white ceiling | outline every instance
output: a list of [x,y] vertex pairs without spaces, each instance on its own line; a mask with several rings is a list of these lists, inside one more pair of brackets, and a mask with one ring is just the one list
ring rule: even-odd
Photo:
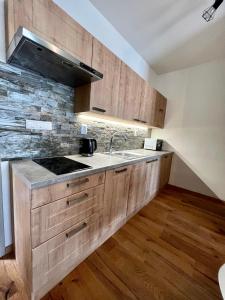
[[214,0],[114,0],[90,0],[92,3],[105,17],[126,39],[151,66],[158,74],[164,73],[203,63],[212,60],[225,57],[225,4],[224,2],[218,10],[215,19],[207,24],[201,16],[203,10],[213,4]]

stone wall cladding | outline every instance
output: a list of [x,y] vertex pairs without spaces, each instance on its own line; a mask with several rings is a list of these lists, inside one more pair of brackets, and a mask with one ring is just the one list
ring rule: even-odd
[[[75,154],[79,153],[80,141],[81,136],[80,131],[81,122],[74,113],[74,106],[75,100],[74,89],[60,84],[32,73],[22,70],[0,62],[0,157],[4,159],[22,157],[41,157],[65,155]],[[114,143],[115,150],[128,149],[134,149],[143,147],[144,138],[150,135],[150,131],[146,129],[127,127],[123,125],[112,124],[102,121],[94,121],[86,120],[82,122],[88,125],[88,132],[86,136],[96,138],[98,142],[98,152],[108,151],[111,134],[117,131],[127,134],[128,140],[125,142],[121,141],[117,136]],[[35,130],[27,130],[25,124],[27,119],[34,120],[50,121],[53,125],[53,131]],[[133,136],[136,130],[137,136]]]

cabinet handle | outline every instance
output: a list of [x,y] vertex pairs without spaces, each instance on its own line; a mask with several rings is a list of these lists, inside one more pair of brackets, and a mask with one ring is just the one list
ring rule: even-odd
[[144,121],[140,121],[145,124],[148,122]]
[[74,228],[74,229],[67,233],[66,234],[66,238],[70,238],[80,231],[87,227],[87,223],[85,222],[76,228]]
[[165,154],[164,159],[167,159],[168,157],[168,155],[166,155]]
[[140,120],[136,118],[135,118],[132,120],[139,122],[140,122]]
[[146,164],[148,164],[159,160],[157,159],[153,159],[155,160],[147,161]]
[[82,197],[76,198],[70,200],[66,200],[68,201],[66,202],[68,207],[70,207],[76,204],[77,203],[81,202],[88,198],[88,196],[89,196],[86,192]]
[[159,109],[159,112],[164,112],[164,109]]
[[104,112],[102,113],[107,112],[105,111],[107,110],[96,107],[92,107],[92,109],[99,112]]
[[117,170],[114,172],[116,173],[119,174],[117,173],[122,173],[127,171],[127,168],[123,168],[125,169]]
[[88,180],[90,179],[86,178],[83,180],[71,183],[69,183],[67,184],[67,188],[70,188],[81,185],[82,184],[84,184],[90,181]]

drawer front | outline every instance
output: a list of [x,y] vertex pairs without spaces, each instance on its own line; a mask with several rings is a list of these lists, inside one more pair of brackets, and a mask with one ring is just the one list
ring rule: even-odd
[[105,172],[100,173],[89,176],[83,177],[77,179],[56,184],[50,185],[46,187],[32,190],[32,208],[35,208],[52,202],[62,198],[67,197],[71,195],[96,186],[104,183],[105,179]]
[[59,200],[32,210],[31,216],[32,238],[32,247],[34,248],[65,230],[87,218],[97,212],[103,207],[104,185],[100,185],[98,186]]
[[102,213],[98,213],[93,215],[53,238],[36,248],[32,250],[33,262],[32,268],[33,270],[33,292],[37,291],[42,288],[43,290],[47,283],[48,289],[53,287],[79,264],[80,260],[86,258],[87,255],[90,254],[90,250],[96,248],[101,237],[102,229]]

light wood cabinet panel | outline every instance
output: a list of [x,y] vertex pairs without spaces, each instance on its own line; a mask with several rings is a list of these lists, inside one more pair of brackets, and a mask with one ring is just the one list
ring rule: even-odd
[[92,36],[71,17],[60,8],[51,0],[9,0],[7,4],[7,36],[8,46],[11,41],[15,32],[16,32],[19,26],[22,26],[38,35],[52,43],[61,49],[65,50],[86,64],[91,65],[92,51]]
[[141,99],[141,93],[142,89],[143,79],[129,67],[126,64],[122,63],[121,68],[120,84],[119,97],[119,112],[118,116],[128,120],[139,120],[140,103]]
[[156,107],[156,90],[150,86],[148,82],[144,81],[143,80],[142,88],[141,101],[140,105],[139,120],[150,125],[152,125],[154,122],[154,115],[156,110],[155,105]]
[[119,223],[120,220],[126,218],[127,204],[129,190],[130,174],[131,166],[127,166],[113,170],[106,171],[105,189],[104,204],[104,230],[108,230],[108,227],[113,224]]
[[107,115],[116,116],[118,115],[119,88],[120,76],[121,61],[110,51],[95,38],[93,41],[93,48],[92,67],[97,70],[101,72],[104,76],[102,80],[95,82],[91,84],[90,109],[91,111],[98,112],[102,110],[103,113]]
[[85,192],[78,193],[68,197],[59,200],[47,205],[42,206],[33,210],[31,214],[32,245],[33,248],[36,247],[42,243],[74,225],[89,217],[93,214],[101,210],[103,207],[104,185],[101,185],[94,188],[83,191]]
[[84,257],[91,250],[97,246],[102,232],[102,214],[95,214],[53,238],[36,248],[32,250],[32,255],[33,259],[32,263],[33,279],[33,292],[38,293],[40,289],[46,289],[46,292],[53,287],[69,273],[73,269],[80,263],[80,259]]
[[61,9],[51,0],[40,0],[36,1],[33,1],[33,27],[36,31],[40,32],[43,36],[58,47],[67,51],[80,60],[86,64],[91,65],[92,49],[92,36],[83,28]]
[[159,190],[159,175],[160,167],[159,160],[157,159],[153,160],[151,160],[146,162],[146,169],[147,167],[146,174],[146,178],[145,197],[145,202],[146,204],[150,202],[157,194],[157,193]]
[[163,156],[162,156],[160,160],[160,189],[164,187],[169,181],[171,167],[172,159],[172,154],[167,154]]
[[50,203],[54,201],[74,194],[90,188],[104,183],[105,179],[105,172],[101,172],[103,173],[100,173],[72,180],[60,183],[47,186],[42,188],[34,189],[32,191],[32,208],[34,208]]
[[155,127],[163,128],[164,127],[164,123],[166,111],[167,99],[161,94],[159,92],[155,90],[154,94],[153,95],[151,107],[151,117],[150,124]]
[[127,211],[127,215],[131,214],[140,207],[142,207],[145,201],[145,194],[146,174],[146,162],[142,162],[136,164],[132,166],[130,180],[129,189],[129,193]]

